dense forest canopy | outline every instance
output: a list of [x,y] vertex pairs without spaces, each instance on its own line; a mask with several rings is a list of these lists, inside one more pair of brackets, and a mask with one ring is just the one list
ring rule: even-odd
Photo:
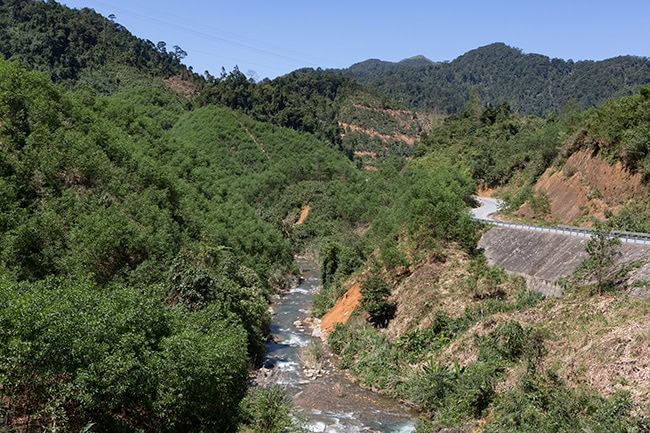
[[547,115],[552,112],[558,113],[571,100],[575,100],[584,108],[595,106],[612,97],[627,95],[637,92],[640,86],[650,83],[650,60],[644,57],[622,56],[600,61],[567,61],[536,54],[527,54],[501,43],[495,43],[471,51],[449,62],[434,62],[421,58],[408,59],[395,63],[376,60],[368,60],[354,65],[343,71],[345,75],[356,79],[362,84],[380,91],[413,109],[434,110],[443,113],[460,113],[469,97],[470,89],[476,89],[484,103],[509,102],[514,111],[524,114]]
[[87,82],[99,87],[104,91],[112,91],[119,87],[125,69],[131,68],[146,76],[166,76],[189,72],[188,68],[180,62],[186,53],[179,47],[167,48],[165,41],[153,42],[135,37],[112,17],[106,18],[90,9],[73,10],[54,1],[9,0],[0,2],[0,51],[6,58],[20,60],[30,68],[48,73],[54,81],[72,85],[81,82]]

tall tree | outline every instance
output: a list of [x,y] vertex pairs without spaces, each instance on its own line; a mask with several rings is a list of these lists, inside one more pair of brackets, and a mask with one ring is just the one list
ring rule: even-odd
[[620,248],[621,244],[621,240],[616,236],[609,229],[602,225],[598,225],[594,229],[591,237],[584,247],[589,256],[579,266],[578,270],[584,273],[585,278],[595,278],[600,296],[604,287],[611,287],[614,283],[617,258],[621,255]]

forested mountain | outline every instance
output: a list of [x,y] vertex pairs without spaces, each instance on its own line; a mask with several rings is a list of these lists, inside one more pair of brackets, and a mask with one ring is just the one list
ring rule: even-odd
[[376,60],[368,60],[354,65],[344,71],[346,76],[353,77],[363,84],[384,93],[412,109],[437,111],[443,113],[457,113],[463,110],[472,88],[477,90],[483,103],[493,103],[508,102],[514,111],[524,114],[546,115],[552,112],[558,112],[572,99],[585,108],[600,104],[609,98],[636,93],[640,86],[650,83],[650,60],[644,57],[622,56],[601,61],[567,61],[538,54],[525,54],[521,51],[501,43],[495,43],[470,51],[450,62],[432,62],[420,57],[408,59],[395,63]]
[[[164,41],[154,42],[136,37],[118,23],[115,17],[106,18],[89,9],[73,10],[53,1],[14,0],[0,3],[0,52],[8,59],[19,60],[27,67],[48,73],[52,80],[70,89],[87,84],[102,94],[111,94],[120,90],[148,84],[151,78],[164,79],[167,86],[195,98],[192,103],[196,105],[219,104],[243,111],[258,120],[310,133],[329,142],[352,159],[369,158],[369,153],[376,156],[411,155],[413,141],[421,131],[406,131],[410,134],[404,142],[404,125],[400,126],[388,118],[374,120],[372,116],[362,115],[364,121],[359,125],[355,122],[355,111],[367,109],[400,108],[383,95],[368,91],[352,79],[344,77],[339,72],[305,69],[296,71],[281,77],[256,83],[248,78],[236,68],[227,74],[224,69],[217,77],[207,71],[202,75],[196,74],[180,62],[186,54],[178,45],[170,49]],[[345,135],[346,125],[360,128]]]
[[0,52],[8,59],[20,60],[27,67],[48,73],[53,80],[70,86],[86,83],[105,93],[110,93],[132,81],[137,81],[150,76],[166,77],[178,74],[191,75],[181,61],[186,54],[179,46],[167,47],[165,41],[153,42],[136,37],[115,21],[115,17],[106,18],[90,9],[73,10],[54,1],[11,0],[0,2]]

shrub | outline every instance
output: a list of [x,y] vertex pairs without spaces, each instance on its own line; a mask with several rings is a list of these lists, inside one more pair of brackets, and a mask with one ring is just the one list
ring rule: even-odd
[[519,290],[516,295],[515,304],[515,309],[523,309],[531,307],[536,305],[544,299],[546,299],[542,293],[524,288],[523,290]]
[[451,318],[445,312],[438,310],[435,314],[433,322],[429,327],[409,332],[398,338],[396,341],[397,346],[413,361],[419,357],[431,351],[437,350],[445,346],[457,336],[461,332],[467,329],[473,321],[468,316],[464,315],[457,318]]
[[521,358],[527,348],[530,329],[524,329],[519,322],[511,320],[499,326],[489,334],[481,337],[477,337],[477,344],[479,351],[478,356],[479,360],[496,362],[503,361],[514,362]]
[[627,433],[646,432],[650,427],[650,418],[646,415],[634,416],[633,412],[637,409],[627,393],[619,392],[608,398],[603,397],[583,391],[569,389],[555,373],[550,372],[542,376],[530,372],[522,376],[515,388],[499,396],[493,410],[492,415],[484,426],[484,433],[510,432],[521,433],[534,431],[540,433],[587,431],[597,433]]
[[7,302],[0,303],[0,376],[8,405],[4,407],[10,414],[9,424],[20,417],[29,419],[30,426],[46,429],[56,427],[69,431],[79,430],[90,422],[107,431],[132,430],[193,431],[211,427],[226,432],[235,425],[238,412],[238,403],[245,393],[249,360],[246,349],[246,332],[235,317],[213,306],[196,313],[166,310],[163,305],[134,289],[116,286],[97,289],[91,280],[75,281],[51,278],[38,283],[0,287]]
[[246,431],[253,433],[288,433],[301,431],[296,421],[291,415],[291,410],[292,404],[284,389],[279,385],[272,385],[268,387],[255,387],[242,401],[240,406],[241,408],[242,420]]
[[369,316],[369,320],[374,326],[381,327],[386,327],[395,314],[396,310],[396,304],[388,299],[390,295],[390,285],[380,277],[375,275],[371,275],[362,283],[360,291],[362,296],[360,304],[362,308],[368,312]]
[[375,329],[364,323],[360,326],[352,324],[336,325],[334,332],[330,333],[328,341],[333,351],[340,357],[339,366],[343,368],[349,368],[360,379],[363,384],[384,390],[394,396],[404,396],[403,379],[399,373],[403,357],[403,351]]
[[160,351],[155,358],[152,370],[156,372],[157,389],[154,410],[165,429],[177,431],[194,431],[207,430],[228,431],[232,429],[238,414],[238,406],[246,391],[248,374],[249,359],[247,355],[247,334],[235,317],[223,314],[221,306],[215,304],[197,313],[179,315],[175,320],[176,332],[160,342]]
[[411,386],[411,399],[427,412],[433,416],[436,423],[442,425],[457,425],[472,417],[480,417],[493,400],[495,395],[494,384],[497,377],[502,372],[502,368],[493,363],[480,361],[469,364],[465,367],[461,367],[457,364],[449,367],[437,365],[432,361],[424,367]]

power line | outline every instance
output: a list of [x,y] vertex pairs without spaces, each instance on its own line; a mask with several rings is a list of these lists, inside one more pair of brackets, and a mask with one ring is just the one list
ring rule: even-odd
[[170,22],[166,21],[126,9],[122,8],[115,8],[115,5],[104,3],[100,1],[94,2],[107,8],[120,9],[125,12],[144,20],[152,23],[174,28],[179,31],[209,40],[217,41],[253,52],[263,54],[294,63],[297,62],[303,65],[315,67],[320,66],[309,61],[295,57],[289,56],[261,48],[256,47],[239,42],[192,29]]
[[[209,52],[194,48],[192,48],[191,52],[187,54],[189,58],[194,53],[198,53],[206,55],[213,56],[221,60],[225,59],[230,60],[236,64],[242,59],[237,59],[232,57],[226,56],[212,52]],[[255,62],[246,62],[248,65],[265,68],[271,70],[278,71],[282,71],[280,68],[273,66],[262,64]]]

